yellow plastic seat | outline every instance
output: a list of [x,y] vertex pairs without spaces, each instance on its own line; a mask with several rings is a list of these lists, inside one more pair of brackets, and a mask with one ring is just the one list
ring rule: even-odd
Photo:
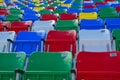
[[32,9],[38,12],[44,9],[44,7],[35,7]]
[[4,3],[4,0],[0,0],[0,3]]
[[66,7],[71,7],[71,4],[66,4],[62,3],[61,6]]
[[79,20],[86,19],[97,19],[98,17],[97,13],[96,12],[84,13],[86,12],[81,12],[79,15]]
[[41,1],[39,0],[33,0],[33,2],[39,3]]

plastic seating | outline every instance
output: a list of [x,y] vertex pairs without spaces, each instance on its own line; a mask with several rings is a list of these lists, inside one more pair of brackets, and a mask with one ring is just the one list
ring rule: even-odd
[[89,5],[87,6],[82,6],[85,8],[96,8],[96,5]]
[[87,13],[91,12],[95,12],[98,13],[98,9],[96,8],[85,8],[84,7],[83,12],[89,12]]
[[34,7],[33,10],[38,12],[44,9],[44,7]]
[[120,51],[120,45],[119,47],[120,43],[120,29],[114,29],[112,33],[113,38],[115,41],[115,45],[116,51]]
[[39,17],[38,15],[31,13],[25,13],[23,16],[22,21],[30,21],[35,22],[33,21],[39,20],[40,15]]
[[97,52],[106,51],[110,51],[111,49],[111,41],[110,34],[109,30],[105,29],[100,29],[98,30],[80,30],[79,33],[79,51],[88,51]]
[[43,14],[40,19],[40,20],[44,21],[51,20],[57,21],[58,20],[57,15],[53,14]]
[[61,10],[57,9],[53,11],[54,14],[58,14],[67,13],[67,10]]
[[8,31],[8,29],[10,26],[10,22],[0,22],[0,31]]
[[60,5],[63,7],[71,7],[71,4],[67,4],[63,3]]
[[96,12],[84,13],[86,12],[81,12],[79,15],[79,20],[86,19],[97,19],[98,17],[97,13]]
[[9,22],[17,21],[21,21],[22,17],[22,15],[21,15],[10,14],[6,16],[5,21],[11,21]]
[[15,36],[15,32],[14,31],[11,31],[7,32],[0,32],[0,52],[7,52],[11,51],[11,45],[8,40],[9,39],[14,40]]
[[47,21],[36,21],[34,22],[32,27],[32,31],[37,31],[44,30],[47,34],[50,30],[54,30],[55,22],[54,20],[51,20]]
[[118,80],[120,79],[119,74],[120,76],[120,67],[119,69],[120,63],[119,64],[120,58],[120,52],[79,52],[77,56],[76,63],[77,68],[76,71],[77,76],[77,80],[85,79],[90,80]]
[[53,6],[49,6],[44,9],[49,10],[53,10],[53,11],[57,8]]
[[11,28],[10,26],[9,31],[15,31],[17,35],[19,33],[17,32],[23,31],[27,31],[31,30],[32,25],[32,21],[14,21],[13,23],[12,21]]
[[44,31],[38,32],[27,32],[21,31],[23,32],[19,32],[17,36],[15,41],[12,42],[13,46],[12,44],[12,51],[15,52],[20,52],[20,51],[24,52],[29,56],[32,52],[43,51],[43,42],[42,42],[44,38],[45,40],[46,33]]
[[55,29],[58,30],[76,30],[77,33],[78,31],[78,20],[58,20],[58,22],[56,24]]
[[70,8],[68,9],[68,13],[77,13],[78,14],[82,12],[82,9],[78,9]]
[[111,32],[115,29],[120,29],[120,22],[119,24],[120,18],[106,18],[105,22],[106,24],[106,28],[110,30]]
[[[27,70],[25,73],[24,78],[25,80],[29,79],[32,80],[30,79],[39,80],[45,80],[45,79],[47,80],[55,78],[53,79],[57,80],[71,80],[71,72],[70,72],[72,68],[72,54],[69,52],[60,52],[62,53],[58,52],[58,53],[51,52],[45,53],[47,52],[39,53],[41,52],[37,52],[35,53],[34,53],[30,56],[28,65]],[[38,77],[35,76],[38,75]]]
[[77,14],[73,13],[75,14],[62,13],[62,15],[61,13],[59,19],[62,20],[73,20],[77,19]]
[[47,36],[46,43],[46,49],[44,49],[48,52],[56,52],[67,51],[71,51],[73,55],[76,53],[76,39],[77,35],[75,30],[63,31],[58,31],[52,30],[54,31],[49,31]]
[[79,24],[80,24],[80,29],[85,29],[92,30],[99,29],[103,29],[104,27],[104,21],[102,19],[98,18],[99,19],[90,20],[82,19]]
[[117,6],[116,9],[117,12],[120,12],[120,6]]
[[40,13],[38,14],[42,14],[40,15],[45,14],[52,14],[52,10],[42,10],[38,12]]
[[99,17],[103,19],[110,18],[118,18],[119,16],[119,15],[115,9],[113,8],[101,8],[99,12]]
[[16,79],[18,80],[21,79],[19,72],[21,72],[21,75],[24,68],[25,60],[26,56],[25,53],[21,52],[23,53],[0,53],[0,64],[1,62],[0,67],[0,74],[1,78],[0,79],[3,80],[11,80],[9,79],[13,80],[17,80]]
[[0,8],[0,15],[5,15],[5,16],[11,13],[10,12],[7,8]]

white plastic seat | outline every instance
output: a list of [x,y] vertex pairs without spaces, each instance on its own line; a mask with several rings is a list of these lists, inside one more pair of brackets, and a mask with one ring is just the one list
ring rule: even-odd
[[47,21],[36,21],[34,22],[32,27],[32,31],[37,31],[44,30],[47,34],[50,30],[54,30],[55,21],[54,20],[51,20]]
[[109,30],[105,29],[102,29],[98,30],[80,30],[79,33],[79,51],[90,51],[94,52],[107,51],[111,51],[111,43],[110,34]]
[[0,32],[0,52],[7,52],[11,51],[11,46],[12,46],[7,40],[9,39],[13,41],[15,36],[15,32],[14,31],[10,31],[8,32]]

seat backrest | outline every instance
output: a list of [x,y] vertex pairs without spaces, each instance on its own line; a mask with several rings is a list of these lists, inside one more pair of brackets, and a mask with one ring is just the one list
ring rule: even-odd
[[120,62],[119,64],[120,58],[120,52],[79,52],[77,56],[76,62],[77,60],[76,64],[77,68],[77,71],[91,71],[92,72],[97,71],[95,72],[100,71],[105,71],[103,72],[107,71],[120,72],[120,67],[119,69],[120,65]]
[[27,70],[28,71],[42,71],[40,72],[45,71],[70,71],[72,67],[72,54],[69,52],[57,52],[59,53],[51,52],[46,53],[48,52],[36,52],[34,53],[30,56],[28,65]]
[[23,53],[19,52],[21,53],[16,52],[18,53],[0,53],[0,71],[10,71],[19,70],[23,70],[25,62],[26,55],[24,54],[26,53],[21,52]]

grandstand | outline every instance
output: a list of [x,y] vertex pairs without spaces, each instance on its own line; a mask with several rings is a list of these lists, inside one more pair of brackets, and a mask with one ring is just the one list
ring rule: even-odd
[[120,80],[120,0],[0,0],[0,80]]

